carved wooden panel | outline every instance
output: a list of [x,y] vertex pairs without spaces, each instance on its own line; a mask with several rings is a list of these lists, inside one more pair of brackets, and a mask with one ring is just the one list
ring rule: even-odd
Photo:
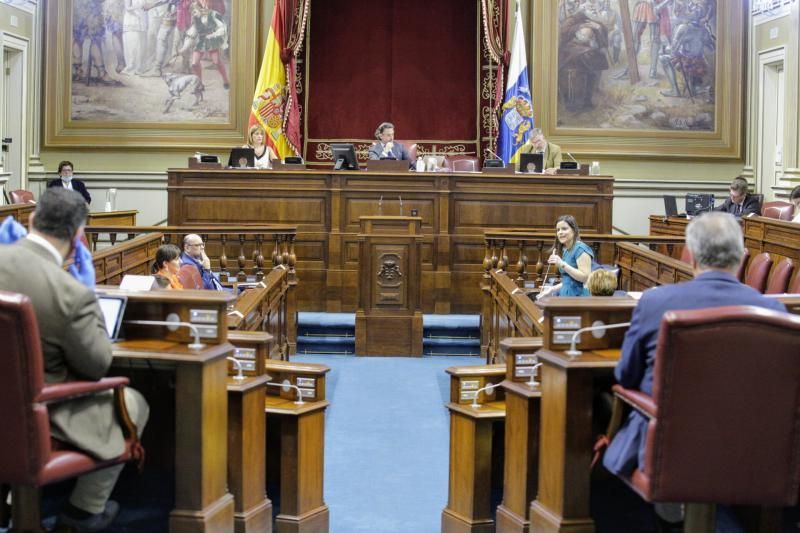
[[372,247],[372,263],[375,267],[370,274],[371,284],[373,288],[371,305],[372,309],[408,309],[408,282],[409,268],[408,245],[399,245],[377,244]]

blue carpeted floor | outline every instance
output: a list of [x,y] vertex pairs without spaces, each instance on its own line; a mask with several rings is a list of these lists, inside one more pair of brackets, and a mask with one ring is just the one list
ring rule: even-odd
[[325,499],[330,508],[331,533],[393,533],[402,532],[431,533],[440,531],[441,513],[447,502],[449,426],[448,412],[445,408],[449,393],[449,377],[443,370],[450,366],[481,364],[482,359],[475,357],[375,358],[324,356],[296,356],[293,361],[322,363],[332,367],[327,382],[328,397],[331,402],[326,418],[325,455]]

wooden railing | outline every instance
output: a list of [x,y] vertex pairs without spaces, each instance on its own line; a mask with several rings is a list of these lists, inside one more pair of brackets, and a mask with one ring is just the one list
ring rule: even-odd
[[693,270],[691,265],[669,256],[652,250],[645,249],[630,243],[618,243],[617,248],[616,266],[620,269],[618,281],[620,290],[631,291],[642,291],[648,288],[663,284],[675,283],[689,280],[693,278]]
[[8,205],[4,205],[0,206],[0,223],[8,216],[13,216],[15,220],[27,228],[30,214],[35,210],[35,204],[12,204]]
[[[270,268],[282,265],[288,270],[290,280],[296,280],[295,268],[297,261],[294,247],[296,232],[296,228],[292,226],[234,226],[230,227],[214,226],[86,226],[86,235],[95,251],[101,235],[108,235],[112,245],[116,244],[121,235],[130,239],[139,234],[157,232],[163,234],[163,242],[176,244],[181,249],[184,236],[193,233],[200,235],[206,244],[206,253],[211,260],[212,270],[219,271],[221,282],[247,281],[250,273],[257,281],[261,281]],[[271,266],[267,266],[264,253],[267,248],[271,248]]]
[[[162,243],[163,235],[159,233],[148,233],[92,254],[96,275],[96,284],[101,285],[119,285],[123,276],[127,274],[144,275],[149,275],[151,265],[155,257],[156,250]],[[71,261],[67,261],[64,266],[68,267]]]
[[485,294],[483,311],[481,319],[481,355],[485,357],[487,364],[505,363],[500,348],[500,343],[503,339],[511,337],[541,337],[543,333],[540,320],[542,315],[541,311],[530,298],[524,289],[520,289],[505,272],[492,270],[489,274],[488,283],[483,289]]
[[289,360],[289,356],[296,353],[297,336],[296,331],[296,292],[290,289],[288,269],[283,268],[275,268],[267,274],[257,287],[245,291],[238,299],[233,307],[228,313],[228,329],[251,331],[257,330],[269,333],[273,336],[269,352],[269,359]]
[[[510,231],[486,231],[485,236],[485,256],[483,262],[484,280],[488,282],[489,272],[497,270],[508,273],[519,287],[523,287],[526,281],[531,280],[538,285],[541,281],[541,276],[546,270],[546,262],[555,243],[553,232],[532,232],[524,230],[512,230]],[[619,242],[639,243],[649,245],[681,244],[684,238],[675,236],[654,236],[599,234],[580,234],[581,241],[591,246],[595,254],[595,260],[599,263],[613,263],[616,256],[615,244]]]

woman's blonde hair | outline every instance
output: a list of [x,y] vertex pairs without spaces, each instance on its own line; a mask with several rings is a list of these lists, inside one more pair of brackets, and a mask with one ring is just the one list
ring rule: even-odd
[[592,296],[612,296],[617,288],[617,277],[613,272],[603,269],[599,269],[591,273],[588,278],[585,285]]
[[259,124],[255,124],[249,128],[248,133],[248,144],[253,147],[253,134],[257,131],[261,131],[265,138],[266,136],[266,132],[264,128]]

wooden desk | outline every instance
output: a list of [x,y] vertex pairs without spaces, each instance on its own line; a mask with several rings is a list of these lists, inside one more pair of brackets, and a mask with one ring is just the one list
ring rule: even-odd
[[122,211],[112,211],[90,212],[87,219],[87,226],[136,226],[136,217],[139,211],[135,210],[124,210]]
[[530,508],[531,531],[541,532],[594,531],[594,523],[590,514],[590,480],[593,439],[592,420],[593,381],[599,376],[611,374],[619,358],[619,350],[597,352],[589,350],[574,360],[560,352],[542,349],[538,354],[539,360],[543,362],[542,373],[541,424],[538,493]]
[[266,494],[266,458],[265,454],[266,434],[266,417],[264,412],[265,390],[269,375],[260,375],[239,380],[229,377],[227,382],[228,400],[228,486],[234,498],[234,532],[239,533],[270,533],[272,529],[272,504]]
[[2,222],[6,217],[11,216],[27,229],[29,221],[30,214],[35,211],[35,204],[11,204],[0,206],[0,222]]
[[[284,361],[267,361],[266,368],[274,383],[280,384],[285,380],[306,390],[304,394],[305,403],[301,405],[295,404],[296,390],[285,391],[276,387],[268,387],[265,403],[269,456],[277,460],[268,462],[267,471],[269,476],[274,476],[273,467],[279,475],[280,497],[280,511],[276,518],[276,533],[327,533],[329,526],[329,510],[324,501],[323,491],[324,457],[324,414],[329,403],[325,398],[325,376],[330,367],[318,364],[301,364]],[[273,442],[280,451],[279,458],[274,455]]]
[[539,532],[594,531],[594,523],[590,514],[590,465],[593,453],[592,404],[595,382],[604,377],[610,377],[619,358],[619,351],[626,328],[608,329],[601,338],[587,332],[580,334],[576,347],[584,353],[572,359],[562,351],[569,348],[572,334],[581,328],[603,324],[608,325],[629,322],[637,302],[631,298],[601,297],[569,298],[545,298],[537,303],[544,313],[544,328],[543,347],[536,355],[543,364],[541,376],[541,419],[538,494],[530,509],[531,530]]
[[642,291],[648,288],[663,284],[676,283],[693,279],[694,273],[691,265],[658,252],[645,249],[629,243],[618,243],[617,248],[616,263],[620,270],[619,277],[619,286],[622,291]]
[[[195,532],[234,532],[234,499],[227,489],[227,396],[226,392],[227,372],[226,357],[232,353],[233,347],[227,343],[209,346],[199,351],[191,350],[184,344],[157,339],[124,341],[113,344],[114,364],[124,371],[130,362],[145,361],[175,373],[175,406],[176,412],[174,433],[175,443],[175,509],[170,513],[169,529],[172,533]],[[157,409],[159,405],[151,405],[151,409]]]
[[442,533],[494,532],[494,521],[492,517],[491,500],[493,486],[500,485],[502,476],[503,452],[502,440],[505,414],[505,404],[503,390],[497,387],[491,396],[481,392],[477,400],[479,408],[472,407],[474,392],[492,383],[497,384],[505,377],[505,365],[475,365],[477,366],[450,367],[446,371],[451,377],[451,388],[450,401],[447,405],[450,415],[450,449],[448,503],[442,513]]
[[[685,237],[685,232],[689,219],[685,217],[667,217],[655,215],[649,215],[649,231],[651,235]],[[655,250],[676,259],[680,259],[684,246],[683,244],[667,244],[665,245],[656,245]]]
[[527,533],[531,532],[527,509],[537,494],[539,461],[540,408],[541,389],[539,385],[530,386],[523,374],[529,373],[521,369],[531,367],[539,358],[534,356],[542,346],[542,338],[506,338],[500,344],[500,349],[506,362],[506,378],[502,383],[506,399],[506,419],[503,498],[496,511],[496,532],[501,533]]
[[[168,219],[170,225],[225,224],[289,224],[297,226],[296,254],[303,282],[298,288],[298,308],[304,311],[355,311],[357,305],[359,217],[363,216],[400,214],[399,197],[403,200],[404,214],[411,215],[414,209],[422,219],[423,242],[422,307],[425,313],[478,313],[481,306],[480,281],[484,247],[484,229],[520,227],[552,231],[553,221],[566,210],[574,215],[582,230],[589,233],[610,233],[614,179],[608,176],[560,176],[489,173],[398,173],[336,172],[321,170],[277,171],[168,169]],[[382,213],[379,212],[379,200],[382,196]]]
[[96,274],[96,284],[119,285],[126,274],[145,275],[151,275],[151,265],[155,258],[157,249],[162,243],[162,233],[151,233],[138,236],[132,239],[99,251],[94,251],[92,255]]

